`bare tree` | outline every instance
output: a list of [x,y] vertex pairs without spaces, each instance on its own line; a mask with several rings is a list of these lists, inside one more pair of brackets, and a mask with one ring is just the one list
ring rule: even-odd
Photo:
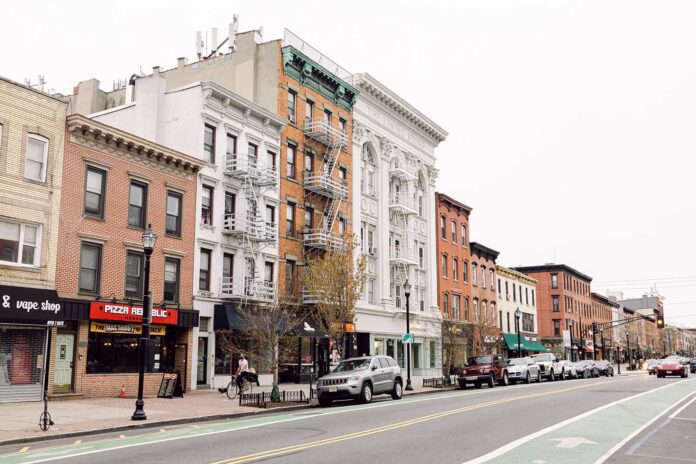
[[356,257],[356,240],[354,234],[344,234],[339,243],[319,256],[308,259],[304,283],[307,291],[315,300],[314,310],[317,321],[323,328],[329,337],[335,341],[335,346],[339,354],[343,357],[343,351],[346,344],[347,324],[355,324],[355,306],[361,295],[365,279],[365,268],[366,262],[363,256]]
[[443,317],[441,324],[442,351],[444,375],[451,375],[453,367],[463,365],[466,360],[461,358],[466,356],[466,346],[464,342],[463,335],[465,328],[465,323],[453,320],[447,317]]
[[474,350],[477,355],[491,354],[494,348],[498,346],[501,340],[501,333],[496,323],[496,316],[494,311],[490,308],[484,309],[480,304],[478,313],[474,312]]

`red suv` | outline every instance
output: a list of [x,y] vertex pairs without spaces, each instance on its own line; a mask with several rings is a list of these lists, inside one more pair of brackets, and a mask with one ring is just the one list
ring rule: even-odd
[[464,390],[469,383],[473,383],[476,388],[481,388],[482,384],[486,383],[489,388],[493,388],[496,382],[503,386],[509,385],[509,379],[505,361],[502,356],[496,355],[482,355],[484,356],[473,357],[469,358],[466,366],[457,373],[459,387]]

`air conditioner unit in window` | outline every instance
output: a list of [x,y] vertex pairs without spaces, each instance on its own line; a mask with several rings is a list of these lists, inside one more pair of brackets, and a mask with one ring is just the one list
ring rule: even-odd
[[295,115],[289,115],[289,121],[294,123],[296,122],[296,118]]
[[377,248],[375,247],[370,247],[369,250],[369,254],[374,256],[375,255],[377,254]]

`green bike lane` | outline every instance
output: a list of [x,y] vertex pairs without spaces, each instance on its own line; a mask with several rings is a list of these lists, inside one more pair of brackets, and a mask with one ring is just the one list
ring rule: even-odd
[[633,438],[671,410],[688,401],[696,394],[696,378],[668,384],[613,402],[564,421],[514,441],[486,455],[468,461],[464,464],[492,463],[497,464],[518,464],[522,463],[541,464],[553,464],[602,463]]

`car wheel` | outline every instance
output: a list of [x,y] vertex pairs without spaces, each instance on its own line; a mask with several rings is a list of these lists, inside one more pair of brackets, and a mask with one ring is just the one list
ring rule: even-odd
[[549,381],[555,381],[555,375],[553,370],[554,369],[550,370],[549,377]]
[[509,383],[509,378],[507,372],[504,372],[503,375],[502,379],[500,381],[500,385],[503,386],[508,386],[510,382]]
[[493,373],[489,373],[487,384],[489,388],[494,388],[495,386],[495,379]]
[[403,390],[402,383],[400,380],[396,380],[394,386],[391,396],[392,396],[392,399],[397,400],[401,399],[403,395]]
[[474,384],[475,388],[477,389],[481,389],[482,387],[482,385],[480,381],[476,381]]
[[589,371],[584,371],[583,374],[583,378],[585,379],[590,378],[590,376]]
[[532,383],[531,382],[531,378],[529,372],[527,372],[525,379],[525,383],[528,384]]
[[368,383],[364,383],[362,387],[359,399],[359,402],[364,404],[371,403],[373,394],[372,385]]
[[318,401],[320,406],[323,407],[327,407],[331,405],[332,401],[332,398],[320,397]]
[[564,369],[563,368],[561,375],[561,380],[565,381],[566,379],[567,381],[567,377]]
[[542,378],[540,370],[537,374],[537,383],[541,383],[542,382]]
[[458,383],[460,389],[465,390],[466,388],[466,382],[461,380],[459,380]]

